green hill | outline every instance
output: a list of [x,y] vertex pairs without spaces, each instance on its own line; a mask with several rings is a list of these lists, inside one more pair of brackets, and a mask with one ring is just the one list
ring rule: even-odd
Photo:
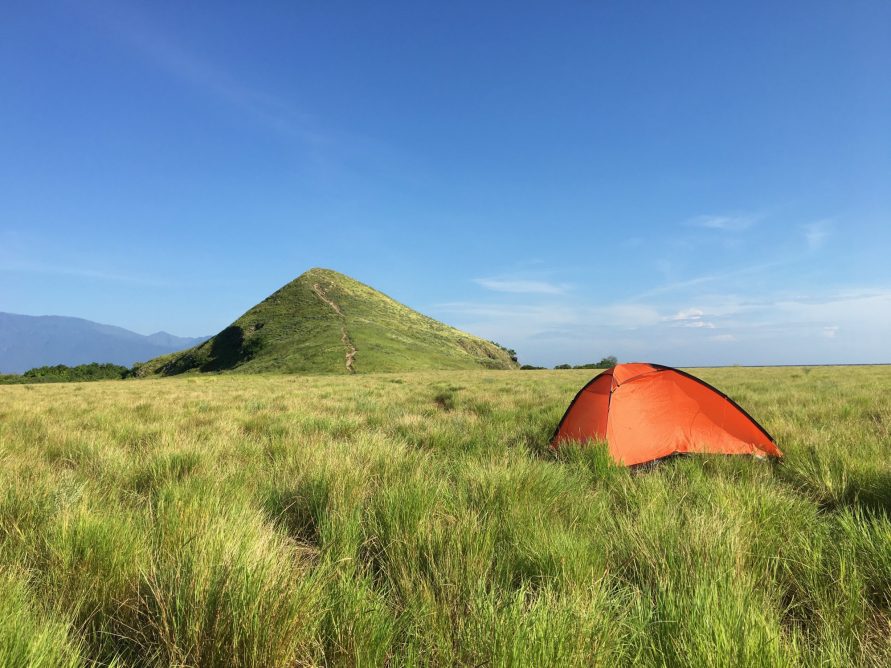
[[248,372],[323,373],[375,372],[438,369],[510,369],[518,366],[505,349],[425,316],[362,283],[334,271],[316,268],[308,271],[253,307],[220,333],[194,348],[160,357],[135,367],[136,375],[171,375],[194,371],[204,372],[234,370]]

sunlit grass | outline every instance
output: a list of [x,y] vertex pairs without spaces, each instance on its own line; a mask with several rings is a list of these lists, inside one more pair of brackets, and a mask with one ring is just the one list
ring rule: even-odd
[[555,456],[547,448],[549,437],[571,397],[593,372],[454,372],[340,377],[220,376],[0,388],[0,665],[70,666],[540,665],[889,665],[891,651],[891,367],[862,368],[708,369],[696,373],[734,397],[776,437],[787,458],[777,465],[748,458],[686,457],[640,472],[614,467],[601,447],[565,447]]

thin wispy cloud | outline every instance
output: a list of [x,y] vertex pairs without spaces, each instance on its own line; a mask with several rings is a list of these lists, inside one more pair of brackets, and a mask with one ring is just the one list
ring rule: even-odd
[[169,287],[174,285],[168,281],[144,276],[124,274],[88,268],[25,262],[8,262],[0,265],[0,272],[58,276],[64,277],[94,279],[100,281],[129,284],[147,287]]
[[679,291],[685,289],[720,280],[728,275],[705,275],[681,281],[673,281],[650,289],[629,297],[629,301],[637,301],[672,292]]
[[458,316],[462,321],[492,322],[504,326],[517,333],[527,333],[544,329],[564,329],[571,326],[577,332],[586,332],[600,328],[636,329],[658,324],[662,318],[658,310],[650,306],[621,303],[601,306],[534,304],[521,305],[497,303],[453,302],[435,305],[435,311]]
[[638,301],[707,284],[744,276],[749,274],[760,273],[772,268],[787,264],[787,261],[775,261],[740,268],[732,271],[716,274],[710,274],[699,276],[684,280],[670,282],[653,288],[629,297],[628,301]]
[[563,284],[558,284],[550,282],[538,280],[510,279],[490,278],[477,278],[472,281],[482,287],[492,291],[505,293],[528,294],[557,295],[566,293],[570,286]]
[[[834,292],[822,295],[817,299],[785,299],[777,300],[773,307],[785,320],[829,327],[837,327],[839,323],[854,326],[874,336],[891,336],[891,289],[877,289],[873,290]],[[836,334],[841,330],[836,328]]]
[[759,217],[751,214],[726,214],[722,215],[699,215],[687,220],[685,224],[688,226],[712,230],[717,230],[735,232],[740,232],[748,229],[754,225],[759,221]]
[[258,89],[242,81],[211,61],[183,47],[149,20],[148,16],[133,7],[119,4],[105,5],[100,3],[92,13],[93,19],[118,39],[153,65],[196,89],[246,113],[275,132],[293,139],[315,144],[325,142],[327,137],[317,128],[312,116],[281,98]]
[[577,321],[578,308],[555,305],[511,304],[465,301],[461,302],[449,302],[437,304],[432,307],[437,311],[457,314],[477,318],[492,318],[496,319],[513,317],[540,320],[546,320],[551,322],[568,323]]
[[809,251],[815,251],[822,247],[830,233],[831,225],[830,221],[823,220],[806,224],[801,226],[807,247]]

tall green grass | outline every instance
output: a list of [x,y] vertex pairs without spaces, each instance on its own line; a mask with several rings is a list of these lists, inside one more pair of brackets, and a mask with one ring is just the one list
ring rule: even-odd
[[457,372],[343,377],[231,376],[0,388],[0,666],[323,666],[760,665],[882,666],[891,664],[891,368],[711,369],[699,373],[743,404],[776,436],[787,457],[778,465],[746,458],[686,457],[639,472],[615,467],[601,446],[566,446],[553,455],[546,444],[566,405],[591,372]]

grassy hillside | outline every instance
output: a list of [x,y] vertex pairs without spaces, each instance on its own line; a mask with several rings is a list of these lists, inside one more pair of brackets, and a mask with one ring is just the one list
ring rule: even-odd
[[891,666],[891,367],[866,368],[707,369],[699,374],[737,400],[776,437],[787,458],[775,466],[749,458],[689,457],[637,473],[611,466],[602,448],[547,450],[547,441],[571,397],[594,372],[439,372],[355,376],[197,376],[129,382],[0,387],[0,665],[69,666],[116,661],[126,666],[453,666],[635,665],[650,666]]
[[420,314],[373,289],[337,272],[324,269],[311,269],[251,309],[215,337],[188,351],[158,358],[138,367],[138,375],[173,375],[189,371],[211,371],[234,370],[246,372],[325,373],[377,372],[433,369],[516,368],[504,349]]

